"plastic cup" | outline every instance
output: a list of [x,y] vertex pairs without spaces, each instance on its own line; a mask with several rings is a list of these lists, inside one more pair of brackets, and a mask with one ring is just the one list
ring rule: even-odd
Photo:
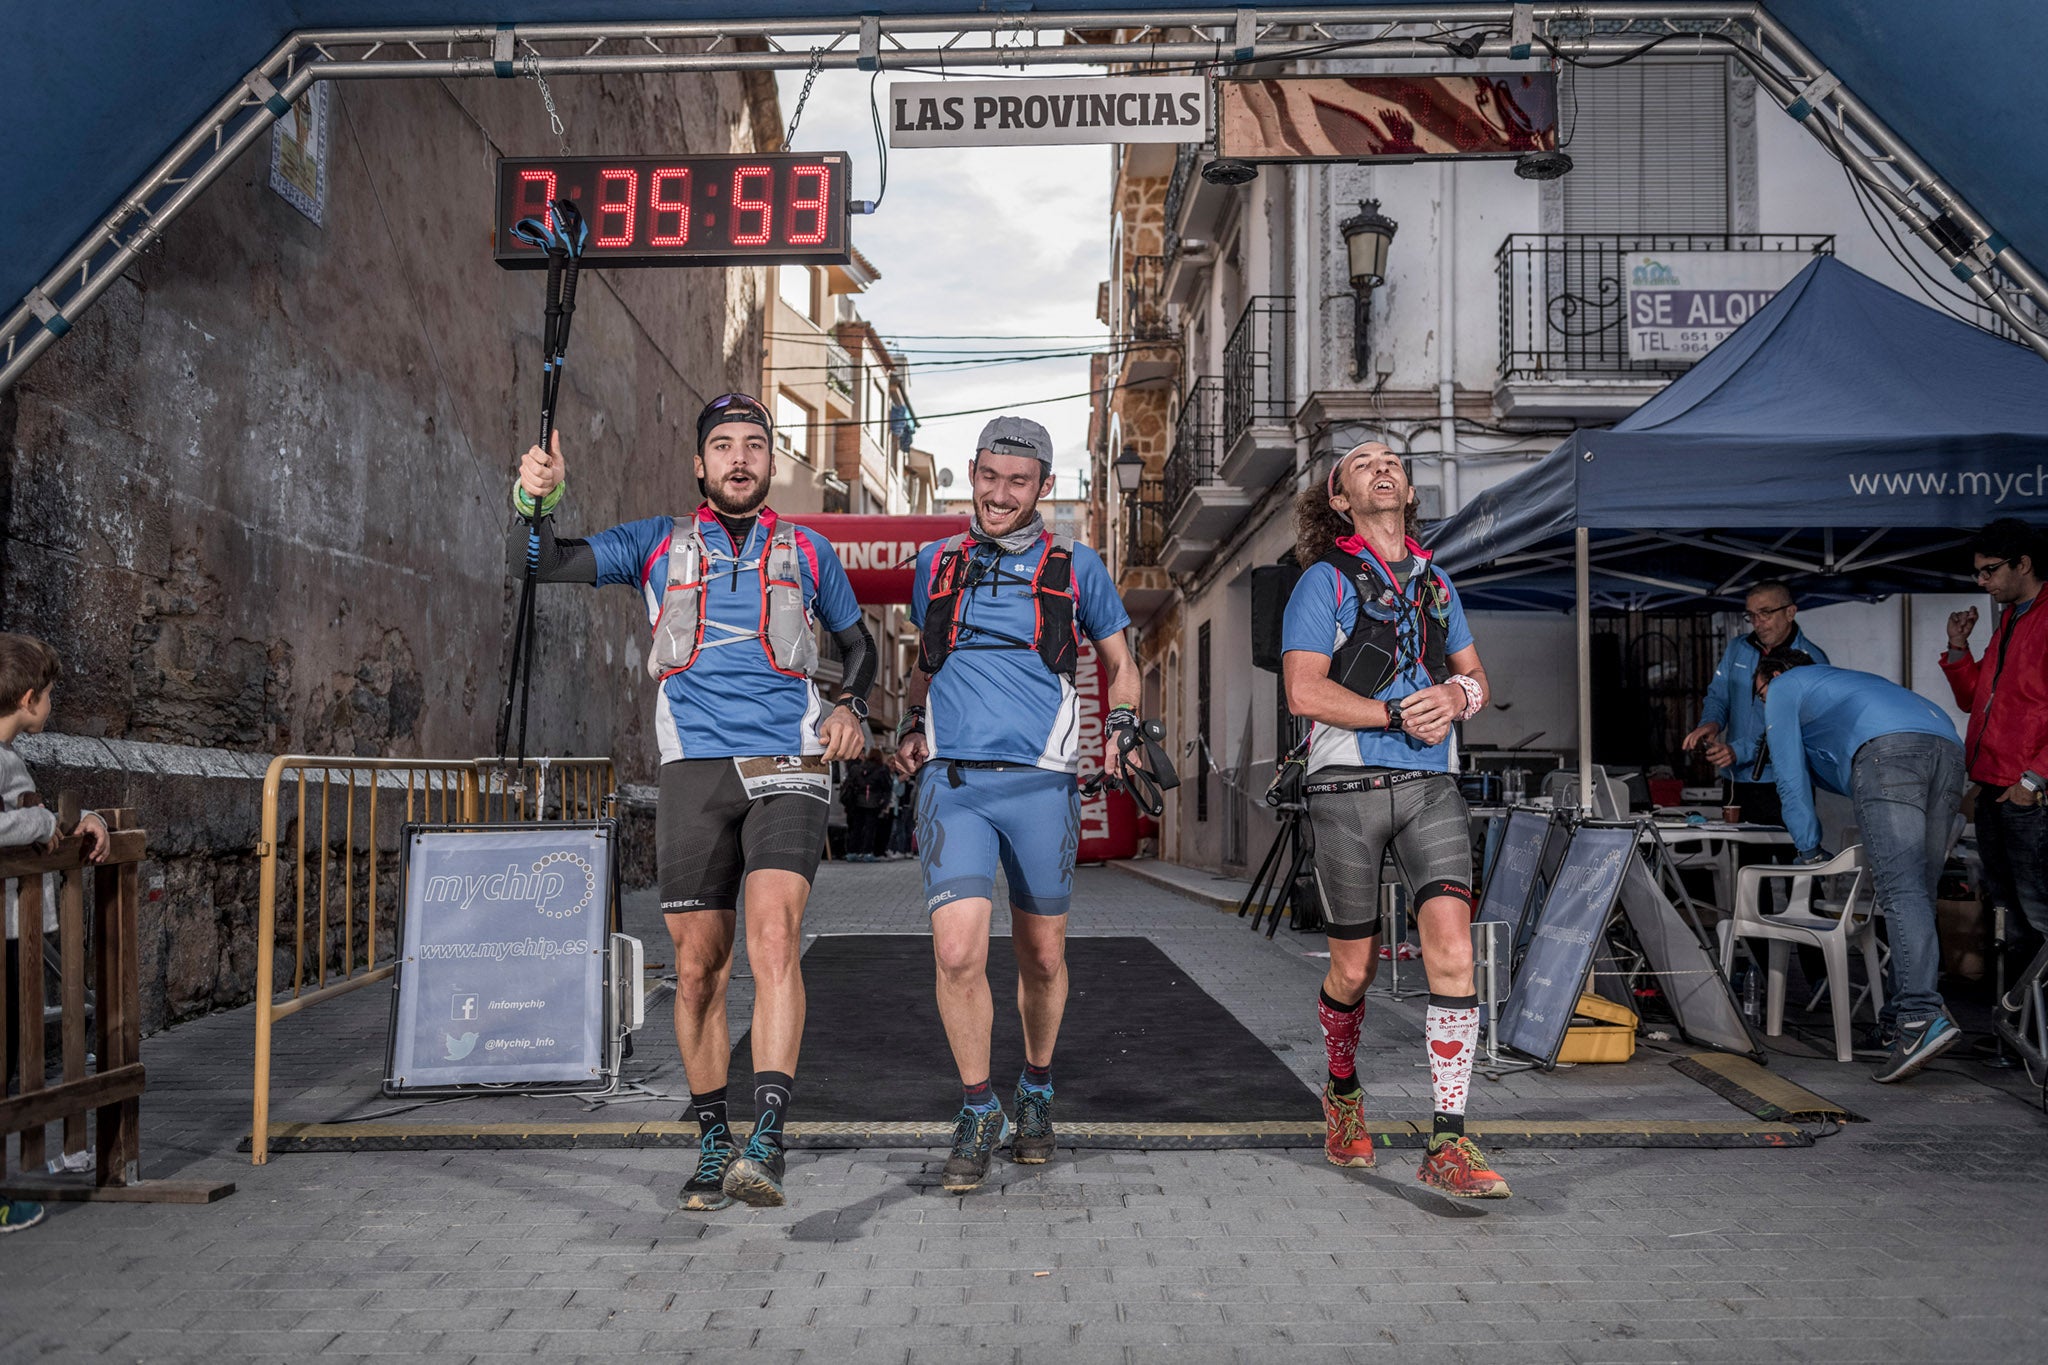
[[1727,805],[1722,808],[1721,817],[1725,823],[1734,824],[1741,824],[1741,807],[1737,805]]

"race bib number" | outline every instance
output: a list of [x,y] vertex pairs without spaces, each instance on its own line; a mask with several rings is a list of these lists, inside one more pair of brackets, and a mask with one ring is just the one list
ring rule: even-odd
[[802,795],[830,803],[830,770],[822,756],[736,757],[733,762],[749,801],[777,795]]

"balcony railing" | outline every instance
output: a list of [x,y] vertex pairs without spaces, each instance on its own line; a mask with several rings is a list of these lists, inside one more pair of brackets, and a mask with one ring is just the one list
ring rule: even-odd
[[1117,321],[1115,342],[1122,345],[1137,343],[1172,341],[1175,332],[1166,304],[1163,287],[1166,259],[1163,255],[1133,255],[1126,258],[1122,314]]
[[1184,395],[1176,424],[1174,443],[1164,469],[1163,487],[1167,517],[1171,518],[1198,485],[1216,482],[1222,453],[1222,381],[1214,376],[1200,376]]
[[853,393],[855,367],[850,354],[836,345],[828,345],[825,360],[826,380],[828,387],[843,396],[850,398]]
[[1123,543],[1122,568],[1128,570],[1158,566],[1166,537],[1167,507],[1163,479],[1148,478],[1141,480],[1136,497],[1127,503]]
[[1682,361],[1638,361],[1629,359],[1626,320],[1627,257],[1642,252],[1705,251],[1746,251],[1832,255],[1835,239],[1829,234],[1509,234],[1496,254],[1500,296],[1501,380],[1538,380],[1595,375],[1664,374],[1689,367]]
[[1253,297],[1225,342],[1222,411],[1225,445],[1252,425],[1284,425],[1292,418],[1290,351],[1292,300],[1285,296]]
[[1180,215],[1195,176],[1202,149],[1200,145],[1189,143],[1179,147],[1163,204],[1166,249],[1165,258],[1168,263],[1178,254],[1180,246],[1179,229]]

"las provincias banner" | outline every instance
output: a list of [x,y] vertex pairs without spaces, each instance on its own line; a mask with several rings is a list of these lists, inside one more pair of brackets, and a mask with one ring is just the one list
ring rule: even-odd
[[[864,605],[907,604],[910,600],[917,557],[923,546],[968,529],[967,515],[895,516],[839,514],[804,514],[790,519],[828,538],[845,568],[857,598]],[[1151,832],[1127,792],[1104,792],[1081,798],[1078,861],[1092,862],[1134,857],[1141,834]],[[1084,639],[1076,672],[1078,741],[1082,779],[1100,770],[1106,708],[1106,670],[1093,644]]]
[[1125,143],[1185,143],[1202,141],[1207,127],[1207,80],[1199,76],[1138,76],[1126,77],[910,82],[895,82],[889,91],[890,147],[940,147]]
[[818,513],[793,515],[789,519],[817,532],[830,541],[848,575],[857,600],[866,606],[910,603],[916,559],[923,546],[967,530],[971,519],[965,515],[892,516]]

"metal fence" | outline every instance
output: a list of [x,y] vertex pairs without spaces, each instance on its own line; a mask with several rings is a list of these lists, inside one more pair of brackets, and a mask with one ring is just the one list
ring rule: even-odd
[[1252,425],[1284,425],[1292,418],[1290,344],[1293,304],[1288,296],[1257,296],[1251,299],[1225,342],[1222,411],[1225,446]]
[[266,1162],[272,1039],[274,1023],[307,1008],[389,978],[396,969],[399,921],[405,897],[398,832],[407,823],[472,824],[541,819],[590,820],[607,815],[617,788],[613,764],[606,758],[528,759],[523,766],[499,759],[412,760],[286,755],[273,759],[266,775],[261,816],[257,973],[251,1150],[254,1165]]
[[1181,245],[1178,228],[1182,209],[1193,180],[1202,150],[1198,144],[1182,144],[1179,148],[1164,200],[1163,211],[1166,250],[1165,259],[1170,262],[1178,254]]
[[1666,374],[1689,368],[1681,361],[1636,361],[1629,359],[1626,325],[1627,257],[1639,252],[1738,251],[1833,255],[1835,237],[1825,234],[1573,234],[1509,234],[1496,253],[1500,314],[1501,379],[1540,380],[1596,374]]
[[1222,381],[1214,376],[1200,376],[1183,395],[1175,428],[1175,441],[1164,467],[1163,489],[1166,515],[1170,519],[1198,485],[1216,482],[1222,453]]

